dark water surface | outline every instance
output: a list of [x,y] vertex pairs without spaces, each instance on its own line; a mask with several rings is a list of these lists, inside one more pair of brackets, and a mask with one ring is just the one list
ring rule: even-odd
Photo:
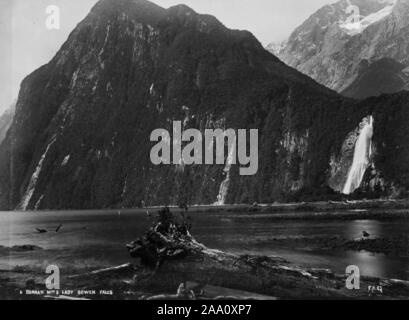
[[[316,250],[306,246],[301,248],[282,245],[278,246],[274,239],[289,239],[303,237],[341,237],[352,240],[360,237],[363,229],[378,237],[387,237],[409,234],[409,220],[382,221],[368,220],[344,221],[275,221],[265,216],[249,217],[243,214],[191,213],[193,227],[192,234],[208,247],[236,253],[281,256],[292,262],[305,267],[324,267],[343,274],[348,265],[359,265],[362,274],[366,275],[409,280],[409,259],[388,255],[338,250]],[[28,265],[32,267],[44,268],[50,264],[57,264],[63,272],[73,272],[81,268],[93,269],[123,264],[131,261],[124,245],[144,233],[154,219],[149,220],[145,210],[106,210],[102,211],[16,212],[0,212],[0,245],[9,247],[28,244],[42,247],[44,250],[29,252],[17,252],[10,255],[0,256],[0,269],[7,269],[17,266]],[[43,234],[36,233],[35,228],[46,229],[50,231]],[[64,225],[57,234],[54,230],[60,224]]]

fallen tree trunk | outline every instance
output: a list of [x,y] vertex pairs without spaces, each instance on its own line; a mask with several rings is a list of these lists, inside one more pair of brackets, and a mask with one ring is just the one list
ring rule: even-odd
[[[279,257],[251,256],[240,256],[213,249],[209,249],[204,245],[196,241],[190,233],[190,225],[184,216],[182,216],[182,222],[177,221],[167,207],[159,212],[159,218],[157,223],[143,236],[127,245],[128,250],[132,258],[140,258],[143,265],[147,267],[158,268],[167,261],[173,261],[177,260],[190,261],[208,259],[218,263],[229,264],[233,267],[238,268],[248,268],[253,269],[262,267],[294,273],[309,278],[317,278],[311,273],[303,269],[292,266],[285,260]],[[314,269],[313,273],[328,273],[328,270],[318,269]]]
[[[165,208],[159,212],[159,218],[156,224],[137,240],[127,245],[128,251],[133,258],[139,258],[142,266],[155,271],[148,280],[140,278],[138,285],[150,290],[172,286],[176,288],[180,283],[184,283],[184,288],[188,288],[187,283],[201,283],[194,286],[195,290],[186,289],[183,294],[157,295],[158,299],[165,297],[191,297],[209,298],[209,291],[216,299],[218,288],[235,288],[232,290],[219,290],[219,296],[225,296],[225,292],[245,292],[244,296],[253,296],[248,292],[256,292],[263,296],[285,298],[365,298],[374,294],[369,292],[368,288],[383,285],[385,289],[383,296],[399,298],[409,297],[409,284],[393,281],[387,281],[375,278],[361,277],[361,290],[347,290],[346,285],[346,275],[338,275],[327,269],[310,268],[308,269],[297,266],[279,257],[252,256],[248,255],[241,256],[211,249],[196,241],[190,233],[190,220],[183,215],[179,221]],[[199,288],[207,288],[207,296]]]
[[[156,268],[160,267],[165,261],[175,260],[185,258],[191,258],[198,257],[204,254],[208,249],[196,241],[190,233],[190,223],[184,215],[179,223],[167,207],[159,212],[159,217],[157,223],[151,228],[141,237],[126,246],[132,258],[140,258],[142,265],[149,267]],[[210,251],[206,254],[213,255]]]

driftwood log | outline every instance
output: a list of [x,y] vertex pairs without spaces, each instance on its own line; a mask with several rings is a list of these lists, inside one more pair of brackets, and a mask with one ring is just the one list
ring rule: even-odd
[[[173,277],[177,274],[185,274],[183,288],[179,287],[176,298],[181,296],[186,297],[190,296],[215,298],[218,291],[222,296],[226,296],[224,289],[233,286],[240,291],[229,290],[233,296],[237,296],[237,292],[243,292],[239,298],[251,296],[256,299],[257,294],[249,293],[248,287],[251,287],[251,291],[266,295],[261,299],[270,298],[328,297],[337,298],[367,298],[369,294],[366,288],[382,285],[389,292],[383,296],[401,298],[409,295],[409,284],[389,280],[366,277],[361,277],[361,284],[362,290],[356,291],[348,290],[345,285],[346,275],[342,274],[336,274],[327,269],[310,268],[306,269],[295,265],[279,257],[254,256],[248,255],[241,256],[211,249],[200,243],[191,235],[191,222],[183,213],[178,220],[167,207],[159,211],[159,217],[155,224],[141,237],[126,246],[132,258],[139,258],[142,266],[155,271],[150,281],[163,281],[167,276]],[[216,275],[205,278],[205,274]],[[162,297],[171,297],[166,295]]]
[[188,256],[199,254],[203,251],[204,247],[199,244],[194,240],[189,231],[191,227],[189,219],[182,215],[179,222],[170,211],[167,207],[159,211],[158,221],[141,237],[126,246],[132,258],[140,258],[143,266],[154,268],[158,268],[167,260],[171,260],[184,258]]
[[[252,269],[260,267],[265,267],[273,269],[280,269],[284,271],[297,273],[305,277],[316,278],[313,274],[303,269],[289,266],[288,262],[284,259],[277,257],[253,256],[246,255],[240,256],[209,248],[195,240],[190,232],[191,226],[190,219],[182,213],[179,221],[170,211],[167,207],[158,212],[158,221],[141,237],[126,246],[132,258],[140,258],[142,265],[152,268],[158,268],[167,261],[184,260],[192,261],[197,260],[209,259],[222,264],[230,264],[234,267],[244,267]],[[324,269],[314,269],[312,273],[328,273],[331,271]]]

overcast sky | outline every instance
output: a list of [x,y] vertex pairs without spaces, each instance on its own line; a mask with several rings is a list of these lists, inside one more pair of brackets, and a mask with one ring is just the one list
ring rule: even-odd
[[[0,114],[5,110],[18,95],[19,85],[24,77],[51,59],[61,46],[75,26],[85,17],[97,0],[0,0]],[[309,16],[325,4],[336,2],[336,0],[153,0],[156,4],[166,7],[181,3],[188,5],[200,13],[206,13],[214,15],[229,28],[250,30],[264,45],[274,41],[281,41],[288,37],[293,30]],[[61,22],[59,30],[50,30],[46,28],[46,8],[51,5],[57,5],[60,9]]]

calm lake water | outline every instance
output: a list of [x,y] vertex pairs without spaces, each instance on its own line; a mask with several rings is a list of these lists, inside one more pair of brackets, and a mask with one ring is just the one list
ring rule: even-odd
[[[193,227],[192,234],[201,242],[211,248],[220,249],[228,252],[280,256],[301,266],[329,268],[343,274],[348,265],[359,265],[362,274],[379,277],[395,278],[409,280],[409,259],[365,252],[316,250],[307,247],[299,248],[282,245],[278,246],[273,239],[287,239],[301,237],[342,237],[348,239],[360,238],[363,229],[378,237],[396,236],[400,234],[407,235],[409,231],[409,220],[383,221],[366,220],[348,221],[275,221],[265,216],[250,217],[242,214],[191,213]],[[152,223],[154,218],[148,219],[145,210],[108,210],[104,211],[36,212],[0,212],[0,245],[8,247],[27,244],[40,246],[45,250],[15,253],[8,256],[0,256],[0,269],[7,269],[17,266],[28,265],[43,268],[50,264],[60,265],[61,272],[72,272],[81,268],[94,269],[122,264],[131,261],[124,245],[144,233]],[[41,235],[36,232],[36,228],[46,229],[50,231]],[[59,224],[63,225],[58,234],[54,231]]]

